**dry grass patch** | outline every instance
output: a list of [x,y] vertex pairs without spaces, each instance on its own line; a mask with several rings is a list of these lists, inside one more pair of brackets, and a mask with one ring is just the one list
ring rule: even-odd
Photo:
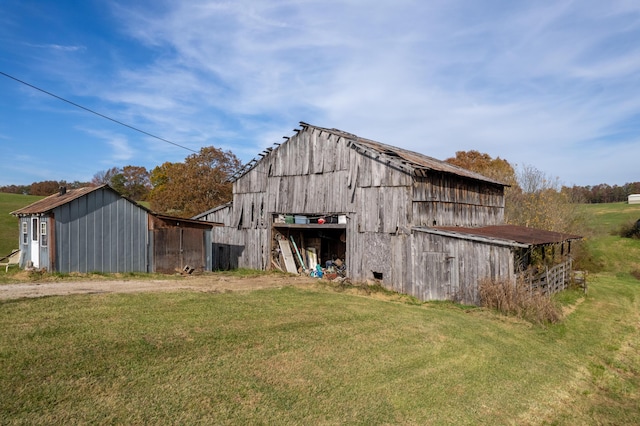
[[559,322],[562,317],[562,313],[550,297],[538,289],[533,289],[523,280],[519,279],[514,283],[508,280],[497,280],[485,279],[480,282],[479,289],[480,297],[482,306],[493,309],[508,315],[512,315],[532,322],[538,324],[551,324]]

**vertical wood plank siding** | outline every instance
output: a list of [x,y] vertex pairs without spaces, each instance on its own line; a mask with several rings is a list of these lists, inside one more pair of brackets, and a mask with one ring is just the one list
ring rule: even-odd
[[426,177],[416,177],[413,186],[413,208],[414,224],[420,226],[486,226],[504,223],[504,199],[502,189],[497,186],[443,174],[433,173]]
[[130,272],[147,272],[148,212],[110,191],[102,189],[91,193],[58,207],[54,210],[55,224],[55,239],[56,259],[55,270],[59,272],[103,272],[107,273]]
[[485,243],[441,236],[418,231],[414,231],[411,249],[411,256],[414,260],[412,271],[413,279],[408,281],[402,291],[423,300],[441,300],[455,298],[466,303],[479,303],[479,296],[477,290],[477,283],[484,278],[498,279],[514,279],[514,258],[510,247],[501,246]]
[[154,271],[162,273],[173,273],[181,270],[187,266],[195,270],[200,271],[208,269],[206,259],[208,255],[205,244],[207,243],[209,233],[202,229],[197,229],[185,227],[162,227],[153,229],[153,239],[155,243],[154,254]]
[[[477,277],[509,274],[512,269],[509,249],[492,247],[467,241],[459,241],[412,231],[413,226],[473,226],[498,224],[503,222],[503,189],[500,185],[473,180],[467,177],[427,170],[424,177],[412,172],[411,166],[354,143],[348,134],[304,125],[302,130],[268,153],[248,171],[233,183],[233,207],[219,209],[202,219],[225,223],[225,227],[213,228],[212,243],[244,248],[237,251],[237,266],[261,269],[270,268],[271,222],[274,214],[301,214],[310,216],[328,214],[347,215],[347,274],[353,280],[365,280],[381,273],[384,286],[425,300],[450,298],[455,293],[471,299],[476,297],[475,286]],[[444,265],[434,269],[433,262]],[[446,279],[448,284],[433,282]]]
[[231,226],[232,215],[232,205],[228,204],[206,214],[199,217],[199,221],[200,220],[217,223],[222,223],[226,227]]
[[[247,268],[263,270],[270,268],[270,232],[266,229],[236,229],[229,227],[214,227],[212,231],[212,239],[215,252],[215,247],[224,246],[234,258],[230,262],[233,267]],[[217,252],[211,255],[216,258]]]

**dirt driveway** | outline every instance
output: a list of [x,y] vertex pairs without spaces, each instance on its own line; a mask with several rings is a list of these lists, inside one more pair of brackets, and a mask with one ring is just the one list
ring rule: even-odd
[[52,282],[38,282],[7,284],[0,285],[0,300],[24,298],[31,298],[56,295],[113,293],[134,293],[139,292],[188,290],[206,292],[229,292],[248,291],[267,288],[279,288],[292,285],[301,286],[312,286],[316,279],[305,277],[267,274],[250,277],[239,277],[211,274],[213,275],[179,277],[175,279],[149,280],[107,280],[103,279],[82,281],[83,280],[67,280]]

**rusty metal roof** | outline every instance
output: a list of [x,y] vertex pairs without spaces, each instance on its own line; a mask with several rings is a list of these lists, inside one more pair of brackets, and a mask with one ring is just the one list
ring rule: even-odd
[[105,185],[95,187],[84,187],[76,189],[70,189],[63,193],[59,192],[31,204],[21,209],[11,212],[11,214],[16,216],[47,213],[59,206],[97,190],[109,186]]
[[474,236],[513,241],[518,243],[532,245],[540,245],[564,242],[564,241],[581,239],[581,236],[566,233],[562,233],[514,225],[497,225],[491,226],[473,228],[469,227],[434,227],[435,230],[445,231]]
[[413,170],[429,170],[451,174],[485,182],[493,183],[502,186],[510,186],[503,182],[489,178],[483,175],[428,156],[423,154],[360,137],[337,129],[328,129],[311,125],[301,122],[302,127],[309,127],[321,130],[340,136],[351,141],[353,145],[360,146],[374,150],[377,155],[384,158],[389,161],[398,162]]

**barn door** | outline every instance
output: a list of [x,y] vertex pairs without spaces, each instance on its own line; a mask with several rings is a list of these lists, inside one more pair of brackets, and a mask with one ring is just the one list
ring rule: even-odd
[[196,228],[181,228],[181,268],[188,266],[192,268],[200,270],[205,269],[205,234],[204,230]]
[[180,228],[160,228],[154,230],[154,257],[155,271],[162,273],[172,273],[176,271],[180,271],[187,266],[193,269],[200,270],[205,269],[205,234],[202,229]]
[[423,252],[420,264],[416,276],[421,286],[419,290],[422,300],[440,300],[451,299],[455,294],[457,290],[457,263],[455,258],[446,253],[438,252]]

